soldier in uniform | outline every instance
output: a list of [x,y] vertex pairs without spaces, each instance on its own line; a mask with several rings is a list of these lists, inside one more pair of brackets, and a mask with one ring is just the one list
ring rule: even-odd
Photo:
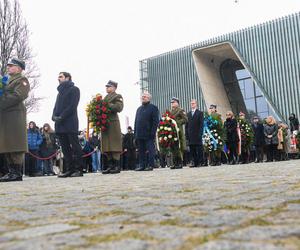
[[10,77],[7,85],[4,90],[3,95],[0,96],[0,153],[4,153],[4,156],[8,165],[8,173],[1,178],[0,177],[0,182],[18,181],[22,181],[22,166],[25,152],[28,150],[26,126],[26,109],[23,101],[27,98],[30,88],[28,79],[22,75],[22,71],[25,70],[25,62],[18,59],[11,59],[7,65],[7,71]]
[[184,133],[183,125],[187,123],[188,119],[186,114],[184,110],[183,109],[179,107],[179,99],[175,97],[174,96],[171,100],[171,115],[175,117],[174,118],[177,124],[179,131],[179,145],[180,147],[178,151],[173,153],[173,155],[174,163],[172,167],[169,168],[173,169],[182,168],[183,164],[182,165],[184,151],[186,150],[186,143]]
[[110,108],[111,112],[109,116],[110,123],[106,131],[101,131],[101,135],[102,151],[106,156],[107,161],[104,166],[102,173],[105,174],[113,174],[120,173],[120,157],[122,150],[122,140],[120,124],[118,114],[120,112],[123,110],[123,99],[121,95],[116,93],[116,88],[117,90],[118,83],[113,81],[109,81],[106,85],[106,90],[107,94],[103,100],[108,103],[108,107]]

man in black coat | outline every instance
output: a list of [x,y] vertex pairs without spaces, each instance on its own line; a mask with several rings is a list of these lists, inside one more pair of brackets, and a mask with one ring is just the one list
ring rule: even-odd
[[55,123],[55,130],[61,146],[65,161],[66,167],[66,172],[58,176],[63,178],[68,177],[76,177],[83,176],[82,172],[83,162],[82,157],[83,153],[80,146],[78,138],[78,122],[77,107],[79,102],[80,96],[80,91],[78,87],[75,87],[70,74],[66,72],[61,72],[58,77],[59,85],[57,89],[59,93],[58,93],[55,105],[53,112],[52,119]]
[[[153,170],[154,166],[155,148],[155,143],[156,133],[159,122],[159,112],[158,108],[154,105],[150,103],[151,96],[148,92],[142,93],[142,104],[137,110],[135,120],[134,132],[137,144],[139,155],[139,167],[134,170],[139,171],[149,171]],[[148,154],[147,156],[146,151]]]
[[203,112],[198,109],[197,105],[197,101],[193,98],[191,101],[191,111],[187,113],[188,119],[188,121],[186,125],[186,136],[190,150],[191,155],[193,160],[193,165],[190,167],[197,167],[203,164],[203,147],[202,143],[203,127],[203,118],[204,120]]
[[263,157],[264,153],[263,152],[263,148],[265,144],[264,126],[263,125],[260,121],[258,116],[254,116],[252,126],[254,134],[254,143],[256,154],[256,163],[263,162]]

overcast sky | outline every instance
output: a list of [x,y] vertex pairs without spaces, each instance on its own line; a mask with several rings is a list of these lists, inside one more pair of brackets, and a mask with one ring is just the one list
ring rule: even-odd
[[81,129],[86,127],[85,106],[96,92],[105,95],[105,85],[109,79],[119,82],[118,92],[124,96],[124,111],[120,114],[122,130],[125,131],[125,116],[129,116],[131,126],[133,124],[136,108],[140,105],[139,94],[139,85],[134,85],[139,79],[139,60],[172,50],[223,34],[293,13],[300,11],[300,0],[173,0],[111,0],[107,1],[99,0],[45,0],[41,1],[33,0],[20,0],[24,16],[32,33],[31,38],[31,43],[41,75],[39,88],[36,92],[37,96],[46,97],[41,103],[39,112],[29,115],[28,120],[35,120],[40,127],[46,122],[50,122],[58,85],[57,76],[60,71],[67,71],[71,73],[74,83],[81,89],[81,98],[78,110]]

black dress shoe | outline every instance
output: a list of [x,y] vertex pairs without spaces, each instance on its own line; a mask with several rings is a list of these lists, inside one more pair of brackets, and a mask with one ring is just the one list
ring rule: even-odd
[[12,173],[9,173],[0,178],[0,182],[7,182],[18,181],[22,181],[22,175],[20,175]]
[[83,176],[83,172],[82,172],[78,170],[76,170],[76,171],[72,173],[69,177],[82,177]]
[[64,173],[58,175],[58,178],[66,178],[71,176],[74,172],[74,171],[69,170]]
[[146,169],[143,167],[139,167],[134,170],[136,171],[144,171]]
[[143,170],[146,171],[153,171],[153,167],[147,167]]
[[114,168],[110,169],[109,173],[112,174],[116,174],[120,173],[120,168],[118,167],[112,167]]
[[111,168],[107,168],[102,170],[102,174],[110,174],[110,172]]

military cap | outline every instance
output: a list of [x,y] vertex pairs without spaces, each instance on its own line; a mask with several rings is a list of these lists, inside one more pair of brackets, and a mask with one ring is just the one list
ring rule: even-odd
[[117,88],[118,84],[118,83],[111,80],[110,79],[106,85],[106,87],[113,87]]
[[210,109],[216,109],[217,107],[217,105],[213,104],[211,104],[209,108]]
[[13,65],[18,66],[24,70],[25,70],[25,62],[19,59],[15,58],[11,59],[7,64],[8,65]]
[[177,102],[179,105],[179,99],[175,97],[172,97],[171,102],[172,103],[173,102]]

